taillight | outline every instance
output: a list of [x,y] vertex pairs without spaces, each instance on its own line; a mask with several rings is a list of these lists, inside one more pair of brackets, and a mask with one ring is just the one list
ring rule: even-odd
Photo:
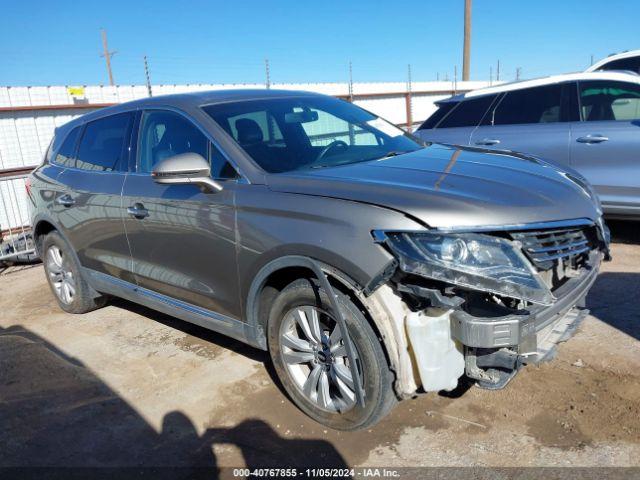
[[31,183],[31,179],[28,177],[26,178],[25,179],[25,186],[26,192],[29,197],[31,197],[31,187],[32,187]]

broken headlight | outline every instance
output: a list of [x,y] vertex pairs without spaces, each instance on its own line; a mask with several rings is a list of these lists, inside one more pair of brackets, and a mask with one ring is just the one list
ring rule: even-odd
[[384,241],[396,256],[403,271],[410,273],[475,290],[479,290],[549,306],[556,299],[517,245],[508,240],[487,235],[475,234],[447,234],[427,232],[384,232],[373,232],[377,238]]

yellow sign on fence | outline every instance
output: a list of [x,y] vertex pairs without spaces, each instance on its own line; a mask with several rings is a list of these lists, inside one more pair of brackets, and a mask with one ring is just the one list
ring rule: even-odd
[[68,94],[71,96],[76,97],[84,97],[85,95],[85,88],[81,86],[82,87],[67,87]]

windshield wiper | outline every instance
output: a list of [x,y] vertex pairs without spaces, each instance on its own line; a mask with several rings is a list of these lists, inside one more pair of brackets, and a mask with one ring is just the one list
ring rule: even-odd
[[342,165],[349,164],[369,162],[397,156],[416,151],[417,150],[393,151],[388,151],[385,155],[378,157],[356,160],[341,162],[330,164],[324,164],[314,165],[309,168],[313,169],[317,169]]
[[397,156],[413,152],[418,150],[420,149],[415,149],[417,150],[413,150],[395,151],[393,150],[388,152],[384,155],[383,156],[372,159],[373,160],[379,160],[383,159]]

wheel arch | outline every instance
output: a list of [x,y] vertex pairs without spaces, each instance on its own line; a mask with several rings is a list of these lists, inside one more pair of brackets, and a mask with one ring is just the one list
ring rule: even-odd
[[62,235],[61,231],[57,224],[50,218],[46,216],[40,216],[35,218],[32,224],[33,238],[36,250],[36,251],[42,259],[42,242],[45,236],[49,233],[53,231],[57,231]]
[[266,328],[268,320],[270,306],[275,298],[283,288],[293,281],[300,278],[315,278],[315,274],[312,269],[307,266],[310,259],[315,261],[327,277],[332,287],[349,298],[363,314],[372,327],[381,343],[389,364],[393,367],[393,363],[390,359],[386,343],[387,339],[382,333],[376,320],[367,306],[363,293],[364,287],[360,285],[347,274],[327,264],[308,257],[296,255],[290,255],[275,259],[263,266],[254,279],[248,294],[246,304],[246,311],[247,321],[256,335],[255,344],[266,350],[267,348]]

